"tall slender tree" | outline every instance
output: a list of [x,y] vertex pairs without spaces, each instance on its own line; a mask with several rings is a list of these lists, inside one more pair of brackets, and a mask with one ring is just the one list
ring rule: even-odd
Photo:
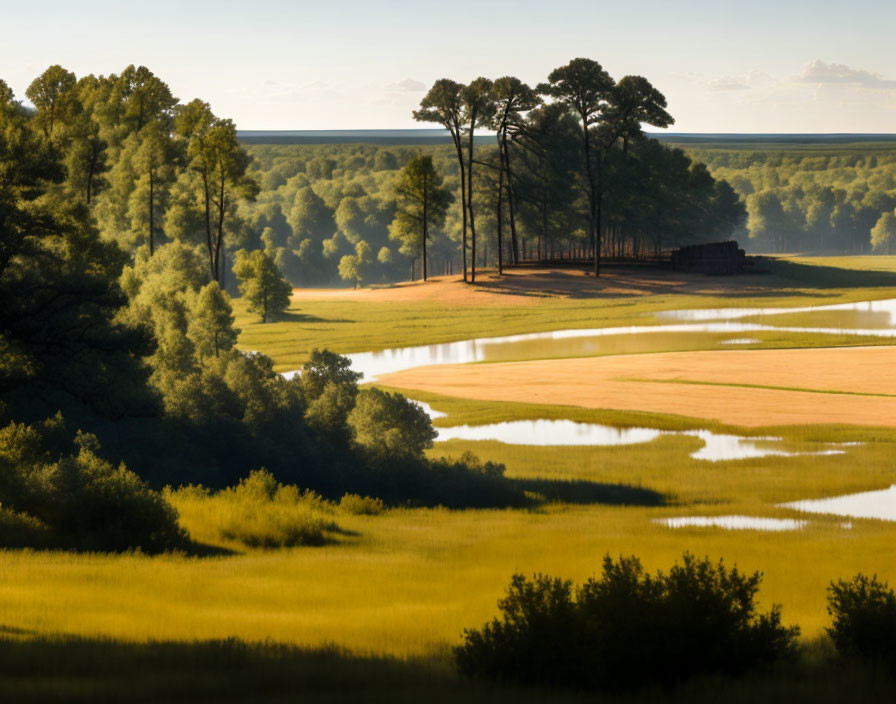
[[495,108],[492,99],[492,81],[483,77],[479,77],[463,88],[461,92],[463,111],[464,130],[467,138],[467,197],[466,201],[469,217],[471,249],[471,271],[470,282],[475,284],[476,250],[476,239],[473,188],[473,175],[475,132],[476,127],[491,125]]
[[454,145],[460,172],[462,223],[462,261],[464,282],[468,281],[467,254],[467,181],[465,177],[466,169],[462,143],[463,123],[463,97],[464,86],[450,79],[438,79],[420,103],[420,109],[413,112],[414,120],[435,123],[444,126],[451,136]]
[[432,155],[421,155],[415,157],[402,169],[395,186],[397,205],[395,217],[390,228],[390,237],[402,241],[400,252],[415,258],[419,252],[422,256],[423,281],[428,277],[427,245],[431,229],[443,227],[448,207],[453,199],[450,192],[442,187],[443,177],[434,167]]
[[[594,173],[595,169],[592,160],[592,127],[598,124],[614,87],[614,81],[598,62],[584,58],[575,58],[565,66],[556,69],[549,74],[547,83],[539,85],[538,91],[564,103],[577,114],[581,122],[582,132],[584,172],[589,204],[589,236],[594,248],[594,275],[598,277],[600,270],[601,236],[599,218],[598,183]],[[601,165],[598,159],[597,168]]]
[[233,122],[215,117],[208,104],[197,99],[183,107],[176,117],[176,131],[186,142],[186,152],[190,167],[197,175],[204,214],[207,253],[209,261],[210,279],[223,284],[224,272],[221,265],[221,256],[224,245],[226,216],[238,198],[254,199],[260,188],[248,173],[249,158],[238,142]]
[[511,233],[511,248],[513,263],[519,264],[519,250],[516,229],[515,204],[509,146],[511,139],[523,130],[524,120],[523,115],[538,106],[541,100],[535,91],[516,77],[505,76],[495,80],[492,91],[492,98],[494,103],[493,122],[492,126],[496,132],[499,154],[499,189],[497,210],[498,256],[498,271],[502,274],[503,256],[503,225],[502,221],[503,209],[502,195],[506,192],[508,211]]

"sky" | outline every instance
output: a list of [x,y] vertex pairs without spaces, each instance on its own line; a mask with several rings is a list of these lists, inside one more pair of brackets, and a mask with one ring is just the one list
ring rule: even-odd
[[150,3],[90,0],[57,2],[0,0],[3,39],[0,43],[0,75],[23,100],[28,84],[49,65],[58,63],[79,75],[118,73],[129,64],[148,66],[184,103],[197,97],[209,102],[217,115],[233,119],[240,130],[395,129],[432,126],[414,122],[411,113],[434,80],[445,77],[464,82],[481,75],[493,78],[512,74],[533,85],[544,80],[551,70],[580,55],[598,61],[616,79],[632,74],[645,76],[667,97],[676,132],[896,133],[896,1],[719,0],[608,2],[601,0],[455,0],[451,3],[422,0],[328,0],[321,2],[270,0],[160,0]]

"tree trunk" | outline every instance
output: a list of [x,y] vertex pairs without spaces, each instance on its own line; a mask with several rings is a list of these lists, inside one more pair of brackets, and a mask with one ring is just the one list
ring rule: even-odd
[[472,179],[473,173],[474,141],[474,128],[476,117],[475,111],[473,111],[471,118],[468,149],[468,160],[467,179],[468,183],[467,192],[467,205],[469,213],[469,218],[471,245],[471,273],[470,282],[475,284],[476,266],[476,235],[474,219],[473,196],[473,183]]
[[592,172],[590,156],[590,135],[588,130],[587,115],[583,113],[579,113],[582,119],[584,152],[589,201],[589,237],[593,240],[595,253],[593,270],[595,277],[599,276],[600,261],[599,228],[595,228],[595,213],[596,209],[595,184]]
[[514,264],[519,264],[519,250],[517,234],[515,224],[515,206],[512,181],[512,173],[510,165],[509,150],[505,137],[504,152],[504,162],[507,178],[506,187],[508,203],[508,210],[511,233],[512,259]]
[[428,193],[427,174],[424,172],[423,203],[423,221],[422,254],[423,279],[424,283],[427,279],[427,258],[428,202]]
[[503,273],[503,241],[502,237],[503,225],[502,218],[503,212],[503,186],[504,170],[503,163],[499,169],[499,179],[497,205],[496,213],[497,229],[497,270],[500,277]]
[[463,279],[466,283],[468,279],[467,268],[467,200],[465,170],[465,165],[459,131],[459,129],[449,127],[456,149],[459,164],[461,187],[462,223],[462,251]]

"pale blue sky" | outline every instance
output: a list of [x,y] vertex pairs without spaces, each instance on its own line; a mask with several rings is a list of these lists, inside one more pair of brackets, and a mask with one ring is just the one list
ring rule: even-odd
[[217,114],[233,118],[240,129],[330,129],[415,127],[410,113],[433,80],[444,76],[465,82],[479,75],[494,77],[511,74],[533,84],[573,57],[586,56],[602,63],[615,79],[627,74],[643,74],[665,93],[679,132],[896,132],[896,3],[871,0],[844,2],[778,0],[612,3],[601,0],[485,0],[448,3],[400,0],[377,2],[338,0],[323,2],[162,0],[152,3],[81,1],[54,2],[1,0],[0,74],[22,98],[29,81],[54,62],[79,74],[117,72],[130,63],[148,65],[184,101],[198,96],[210,102]]

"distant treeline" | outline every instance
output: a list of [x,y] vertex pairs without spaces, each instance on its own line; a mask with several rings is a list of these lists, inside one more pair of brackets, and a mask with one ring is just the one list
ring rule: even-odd
[[806,145],[765,145],[762,149],[748,143],[713,146],[704,144],[682,145],[690,157],[707,165],[713,176],[728,181],[745,203],[748,213],[747,227],[749,239],[744,243],[754,251],[807,251],[827,253],[895,253],[896,247],[896,143],[884,139],[860,141],[851,135],[848,144],[831,144],[817,141]]

